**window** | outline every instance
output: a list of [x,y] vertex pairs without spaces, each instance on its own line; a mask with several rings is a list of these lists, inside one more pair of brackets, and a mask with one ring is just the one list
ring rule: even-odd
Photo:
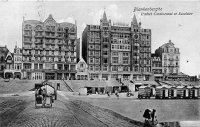
[[95,49],[99,50],[100,48],[100,46],[99,45],[95,45]]
[[39,69],[43,69],[43,64],[39,64]]
[[71,57],[71,62],[75,62],[73,57],[72,59]]
[[139,67],[136,66],[134,69],[136,73],[137,72],[139,71]]
[[95,63],[94,62],[93,58],[89,58],[89,63],[91,64]]
[[95,58],[95,64],[99,64],[100,62],[99,58]]
[[49,61],[49,57],[46,57],[46,61]]
[[75,71],[75,65],[71,65],[70,70]]
[[165,73],[167,73],[167,69],[165,67],[164,72]]
[[118,63],[118,57],[112,57],[112,63],[116,63],[114,64]]
[[124,56],[128,57],[130,55],[127,53],[123,53],[123,57]]
[[61,62],[61,57],[60,58],[59,56],[58,61]]
[[46,55],[49,55],[49,51],[46,51]]
[[125,66],[123,67],[123,71],[129,71],[129,67]]
[[94,47],[94,45],[89,45],[89,49],[93,49]]
[[95,66],[95,71],[99,71],[100,69],[100,67],[99,66]]
[[89,66],[89,70],[92,71],[94,70],[93,66]]
[[89,51],[89,56],[93,56],[94,55],[94,51]]
[[146,67],[148,73],[149,71],[150,73],[150,67]]
[[107,66],[103,66],[103,71],[107,71]]
[[58,64],[57,67],[58,65],[58,70],[62,70],[62,64]]
[[100,52],[99,51],[95,51],[95,56],[100,56]]
[[176,69],[176,73],[178,74],[178,69]]
[[168,56],[164,55],[164,59],[167,59],[167,57]]
[[118,67],[116,66],[112,66],[112,71],[117,71],[118,69]]
[[147,60],[147,64],[150,64],[150,60]]
[[112,49],[114,49],[114,45],[112,45]]
[[107,44],[103,44],[103,48],[108,48],[108,45]]
[[179,60],[178,56],[176,56],[176,60]]
[[129,62],[129,58],[127,57],[123,57],[123,64],[128,64]]
[[113,57],[114,56],[118,56],[118,52],[112,52]]
[[103,63],[108,63],[108,62],[107,58],[104,58],[103,61]]
[[38,64],[34,64],[34,69],[38,69]]
[[108,55],[108,51],[103,51],[103,55]]

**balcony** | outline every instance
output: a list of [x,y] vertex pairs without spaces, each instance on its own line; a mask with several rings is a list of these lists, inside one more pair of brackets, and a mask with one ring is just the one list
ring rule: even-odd
[[39,29],[35,29],[35,31],[41,32],[45,31],[41,28]]
[[46,28],[45,31],[46,32],[50,32],[50,28]]
[[32,62],[28,59],[24,59],[23,62]]
[[24,40],[24,42],[22,43],[27,44],[31,44],[33,43],[29,40]]
[[58,40],[57,45],[63,45],[63,42],[61,41],[59,42]]
[[32,37],[32,35],[30,34],[24,34],[24,37]]
[[61,51],[66,51],[66,49],[67,48],[63,47],[62,46]]
[[53,28],[49,30],[54,33],[55,31],[56,33],[55,28]]
[[76,36],[74,35],[69,35],[69,39],[75,40],[76,38]]
[[31,27],[24,27],[24,30],[28,30],[31,31],[32,30]]
[[138,59],[139,61],[139,56],[133,56],[133,59]]
[[43,35],[35,35],[35,38],[43,38]]
[[46,35],[45,38],[56,38],[55,34],[51,35]]
[[63,33],[63,31],[62,30],[58,30],[57,33]]
[[25,46],[22,48],[27,49],[33,49],[29,46]]
[[51,50],[51,48],[49,47],[44,48],[47,50]]
[[168,67],[175,67],[175,65],[171,64],[169,64]]

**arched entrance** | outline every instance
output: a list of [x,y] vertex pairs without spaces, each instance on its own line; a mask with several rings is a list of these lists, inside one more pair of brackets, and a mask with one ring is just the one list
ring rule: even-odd
[[5,76],[6,79],[13,78],[13,73],[11,72],[7,72],[6,71]]
[[21,73],[19,72],[15,72],[14,74],[14,78],[22,79],[21,78]]

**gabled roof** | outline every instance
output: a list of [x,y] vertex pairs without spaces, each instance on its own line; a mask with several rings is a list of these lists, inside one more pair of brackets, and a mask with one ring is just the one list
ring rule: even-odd
[[53,18],[51,14],[49,16],[44,22],[45,23],[51,22],[56,23],[56,22]]
[[87,67],[87,63],[85,62],[83,58],[80,58],[79,62],[76,64],[80,64],[82,61],[85,65],[86,63],[86,67]]
[[13,58],[13,53],[12,53],[9,51],[6,56],[5,59],[6,60],[8,56],[11,56],[12,60]]
[[102,18],[103,22],[108,22],[107,17],[105,12],[104,10],[103,16],[103,20]]
[[162,45],[161,48],[168,47],[174,47],[174,42],[173,44],[171,40],[169,40],[169,42]]
[[133,22],[133,25],[138,26],[137,20],[135,14],[134,14],[132,22]]

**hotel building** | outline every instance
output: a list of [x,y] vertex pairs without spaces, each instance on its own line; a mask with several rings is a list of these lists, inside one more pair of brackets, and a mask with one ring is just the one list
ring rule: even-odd
[[58,23],[53,19],[52,15],[48,15],[50,16],[43,22],[35,20],[27,20],[23,21],[22,26],[22,51],[23,63],[22,68],[23,76],[28,79],[38,80],[49,79],[74,79],[76,71],[75,70],[75,66],[77,62],[76,46],[77,40],[77,28],[76,24],[68,23],[66,22]]
[[130,25],[118,24],[111,23],[111,20],[108,20],[105,11],[103,17],[100,21],[100,25],[87,25],[82,34],[82,54],[85,61],[87,62],[90,75],[89,79],[107,79],[105,80],[113,79],[136,80],[148,80],[152,77],[151,68],[151,29],[144,29],[141,27],[141,23],[138,23],[135,15],[134,15]]
[[180,74],[180,55],[179,48],[175,47],[171,40],[169,40],[169,42],[164,44],[157,49],[156,48],[155,55],[158,57],[162,60],[162,72],[164,76],[164,80],[168,80],[165,78],[170,78],[175,79],[173,78],[178,78],[177,76],[181,75]]

